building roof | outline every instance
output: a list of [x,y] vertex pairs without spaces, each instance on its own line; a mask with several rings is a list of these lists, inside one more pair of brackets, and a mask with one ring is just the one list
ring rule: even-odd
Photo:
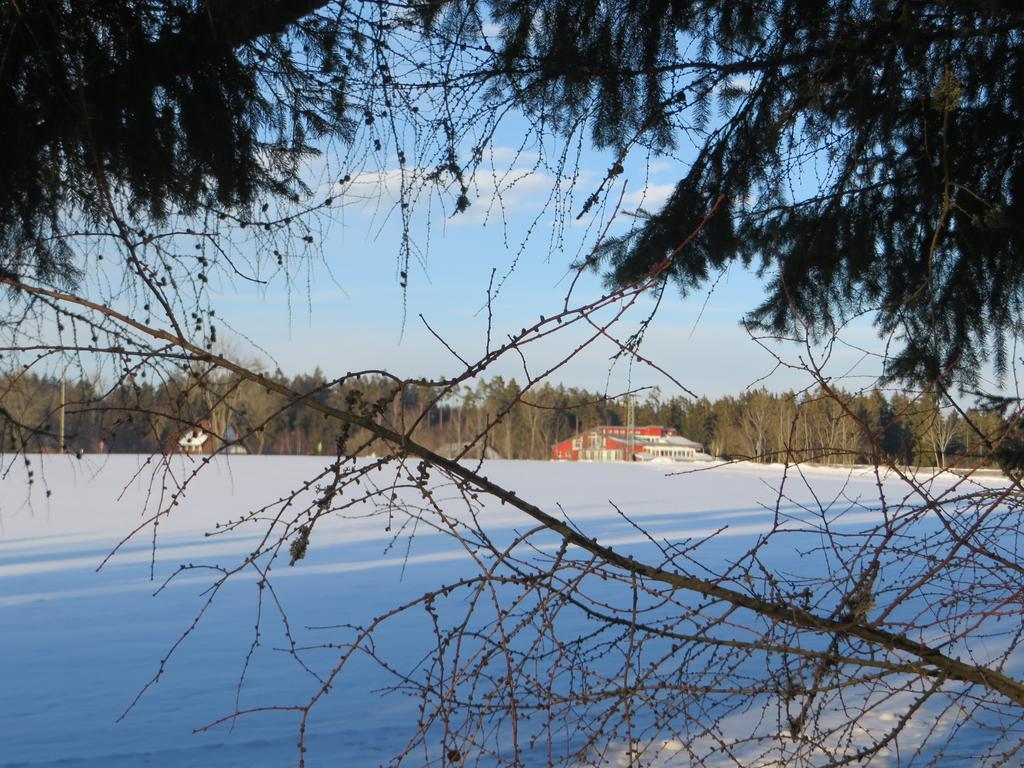
[[667,436],[662,439],[663,442],[673,445],[687,447],[692,447],[698,449],[703,448],[702,444],[680,436]]
[[209,438],[209,433],[199,427],[193,427],[182,434],[178,441],[178,446],[184,448],[198,448],[203,446]]
[[[636,428],[638,440],[630,445],[622,436],[628,427],[617,425],[603,425],[586,430],[580,434],[568,437],[553,444],[552,447],[558,447],[572,440],[589,435],[601,435],[609,444],[614,443],[616,448],[627,449],[631,447],[641,451],[647,446],[680,447],[691,448],[699,452],[703,450],[703,444],[678,435],[673,428],[665,427],[658,425],[649,425]],[[660,430],[664,433],[669,433],[656,437],[639,434],[639,430]]]

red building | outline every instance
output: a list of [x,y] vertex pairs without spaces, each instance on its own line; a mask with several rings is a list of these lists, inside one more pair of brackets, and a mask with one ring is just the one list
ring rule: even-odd
[[682,437],[672,428],[654,425],[631,428],[624,426],[601,426],[553,445],[551,451],[551,459],[565,461],[623,461],[646,460],[662,457],[678,460],[705,458],[700,444]]

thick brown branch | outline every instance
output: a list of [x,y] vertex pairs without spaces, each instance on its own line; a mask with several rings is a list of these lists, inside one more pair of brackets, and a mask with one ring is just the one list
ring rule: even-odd
[[568,542],[592,554],[608,564],[640,577],[745,609],[773,621],[825,635],[854,637],[886,649],[906,654],[935,667],[937,676],[977,685],[998,692],[1019,706],[1024,706],[1024,684],[996,670],[963,662],[925,644],[862,622],[842,621],[820,616],[790,603],[772,601],[724,587],[713,581],[649,565],[622,554],[575,530],[567,524],[468,467],[433,452],[410,438],[367,417],[312,400],[288,387],[221,356],[206,351],[183,338],[139,322],[115,310],[80,297],[25,284],[9,277],[0,277],[0,282],[27,293],[91,309],[149,336],[176,345],[210,363],[232,372],[296,403],[300,402],[328,417],[361,427],[407,454],[421,459],[469,485],[519,510]]

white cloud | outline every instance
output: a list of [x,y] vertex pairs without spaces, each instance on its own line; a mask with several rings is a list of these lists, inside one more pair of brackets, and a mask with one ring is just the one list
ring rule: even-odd
[[[436,184],[425,179],[425,170],[420,168],[366,170],[354,174],[346,181],[340,181],[320,189],[323,193],[359,212],[374,216],[386,214],[401,203],[403,191],[414,210],[421,210],[425,195],[439,195],[449,216],[448,226],[475,224],[506,214],[527,211],[540,212],[548,200],[556,179],[544,172],[521,166],[506,168],[499,167],[498,156],[511,160],[513,151],[497,148],[494,169],[483,168],[468,180],[470,207],[459,216],[451,216],[460,190],[456,182]],[[530,160],[521,154],[520,160]]]
[[479,172],[473,179],[469,189],[470,208],[464,213],[452,218],[450,224],[458,226],[480,223],[484,221],[524,211],[538,213],[547,205],[555,180],[545,173],[527,168],[513,168],[508,170]]
[[484,152],[483,156],[485,163],[492,163],[499,168],[510,163],[523,164],[531,164],[536,162],[539,156],[536,152],[524,150],[512,147],[500,146],[489,146]]
[[640,190],[625,194],[623,203],[628,208],[643,208],[649,210],[656,210],[663,206],[675,189],[676,184],[651,184]]
[[500,25],[492,23],[484,23],[481,27],[481,31],[484,36],[489,39],[493,39],[500,36],[504,28]]

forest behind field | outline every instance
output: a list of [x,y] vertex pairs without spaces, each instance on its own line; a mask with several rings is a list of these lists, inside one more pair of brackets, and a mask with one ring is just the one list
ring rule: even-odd
[[[810,461],[828,464],[887,462],[924,466],[977,466],[993,463],[994,436],[1006,432],[1001,414],[990,408],[957,409],[943,405],[934,393],[869,390],[852,392],[834,388],[780,393],[761,388],[718,398],[665,397],[656,389],[633,394],[636,425],[656,424],[674,428],[716,458],[769,462]],[[515,380],[498,376],[450,391],[425,384],[400,384],[379,374],[357,375],[333,383],[317,370],[290,378],[279,372],[266,375],[313,400],[339,408],[360,410],[443,455],[487,456],[515,459],[548,459],[552,444],[599,425],[621,425],[627,422],[627,396],[547,383],[522,390]],[[339,438],[337,426],[299,403],[289,402],[253,382],[192,370],[178,378],[151,383],[142,376],[128,376],[106,392],[98,382],[65,380],[63,436],[67,452],[147,453],[172,450],[183,430],[200,425],[217,436],[235,436],[249,454],[333,454]],[[0,444],[4,450],[55,452],[60,442],[61,380],[26,372],[0,376],[5,413]],[[367,455],[388,450],[356,429],[344,437],[349,447]]]

